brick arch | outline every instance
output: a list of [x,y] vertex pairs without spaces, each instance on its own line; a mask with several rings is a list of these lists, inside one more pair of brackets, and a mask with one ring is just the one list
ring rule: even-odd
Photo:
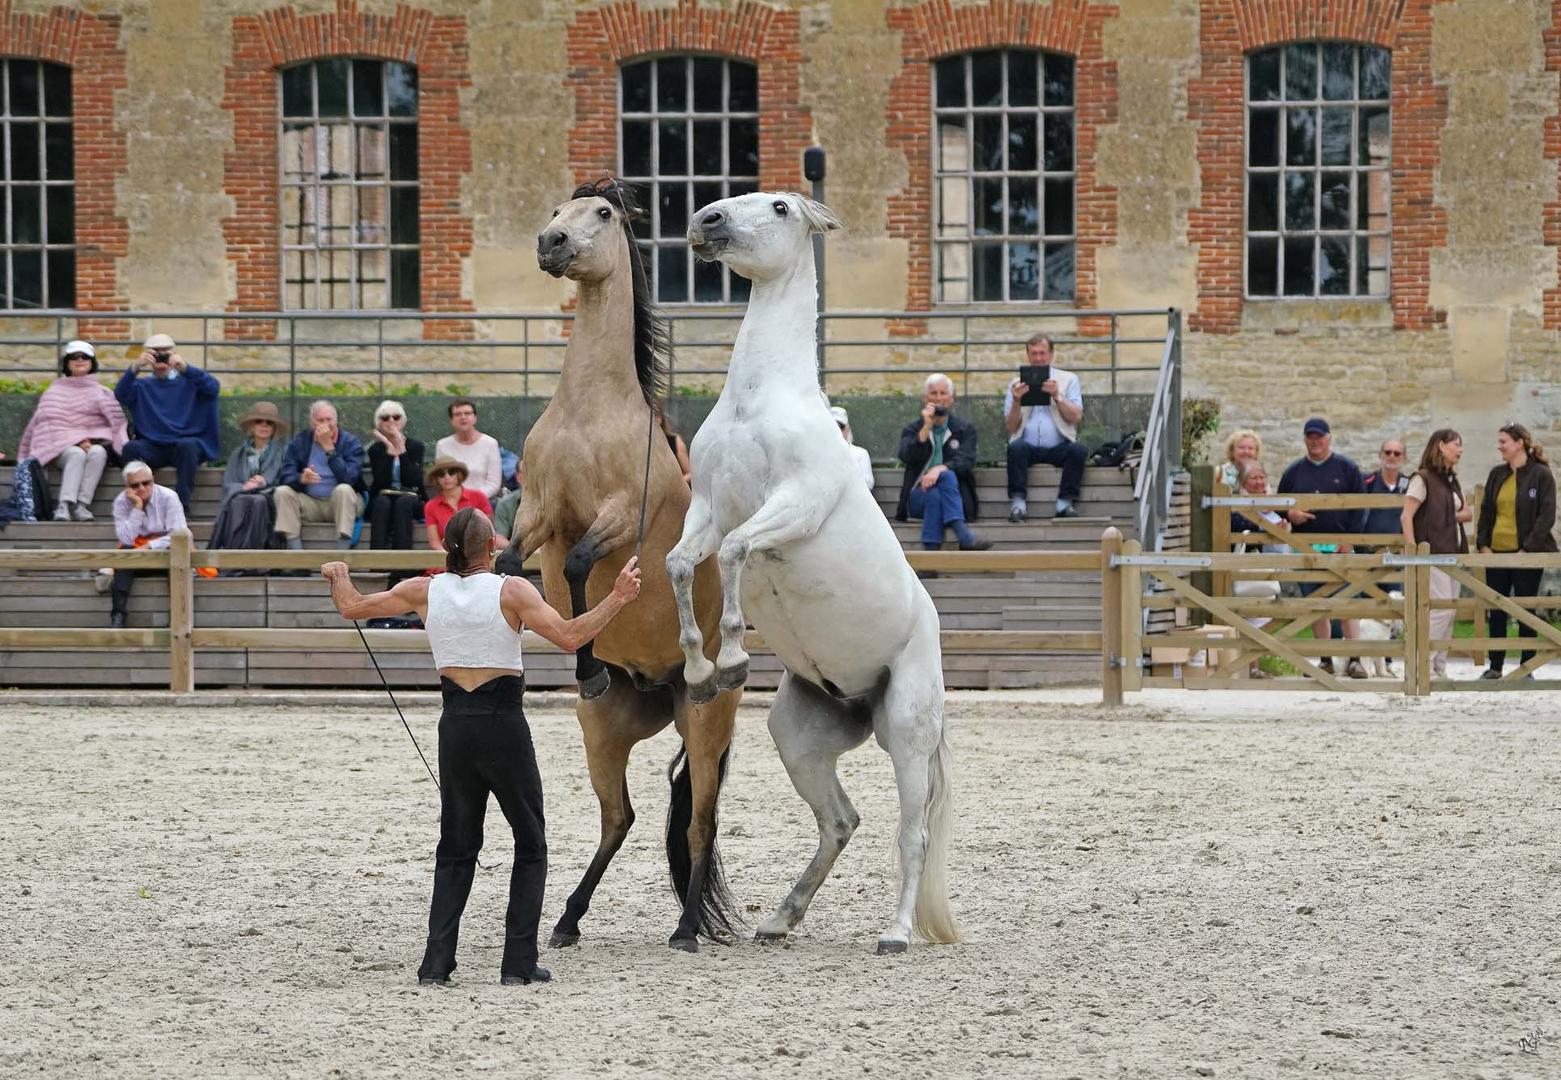
[[[291,6],[234,18],[232,51],[222,106],[234,119],[234,147],[224,155],[224,186],[235,212],[223,220],[223,232],[237,282],[230,312],[279,310],[282,302],[278,146],[278,69],[305,61],[341,55],[399,61],[416,66],[419,80],[419,149],[421,264],[421,307],[424,312],[455,314],[475,309],[462,290],[463,262],[473,251],[472,217],[461,209],[461,182],[472,170],[471,136],[461,122],[459,92],[470,84],[465,17],[438,15],[400,3],[389,17],[360,13],[356,0],[338,0],[335,12],[302,16]],[[465,337],[471,332],[466,319],[424,319],[425,338]],[[264,338],[274,333],[274,326],[253,320],[228,323],[227,336]]]
[[639,0],[624,0],[577,13],[566,29],[567,74],[564,83],[575,95],[575,118],[568,134],[568,162],[572,178],[581,183],[618,170],[618,65],[659,55],[718,55],[755,64],[758,68],[760,185],[770,190],[798,190],[803,186],[801,158],[812,137],[812,112],[800,102],[801,14],[746,0],[729,9],[702,8],[697,0],[681,0],[672,8],[642,6]]
[[[1101,128],[1116,121],[1117,66],[1103,57],[1103,23],[1117,15],[1116,6],[1079,0],[1055,0],[1047,5],[999,0],[955,8],[949,0],[927,0],[886,12],[888,27],[901,33],[901,68],[890,84],[887,112],[887,146],[906,155],[907,185],[887,198],[887,235],[908,241],[909,259],[906,310],[928,311],[933,303],[932,230],[932,62],[944,56],[981,49],[1010,47],[1033,48],[1068,54],[1075,59],[1075,154],[1076,306],[1092,308],[1098,295],[1097,250],[1115,243],[1117,223],[1116,191],[1099,183],[1095,160]],[[910,333],[920,333],[921,319],[895,329]]]
[[[115,186],[128,167],[127,135],[115,125],[114,95],[128,86],[125,52],[121,44],[121,19],[118,15],[92,14],[61,5],[40,14],[16,13],[10,0],[0,1],[0,56],[38,59],[69,66],[72,76],[74,157],[77,163],[75,184],[76,308],[81,311],[121,311],[128,305],[118,286],[118,260],[128,254],[129,231],[126,219],[117,214]],[[124,321],[81,319],[77,332],[84,337],[116,337],[129,332]]]
[[1189,322],[1193,330],[1223,334],[1239,330],[1244,299],[1244,60],[1249,51],[1296,40],[1342,40],[1383,47],[1392,51],[1392,118],[1390,299],[1396,329],[1426,330],[1445,323],[1445,312],[1433,310],[1429,304],[1430,253],[1446,243],[1446,214],[1434,200],[1434,178],[1447,111],[1446,91],[1432,81],[1430,56],[1433,0],[1354,0],[1347,4],[1317,4],[1309,0],[1204,0],[1200,9],[1201,74],[1188,83],[1189,115],[1196,125],[1202,200],[1189,214],[1189,240],[1197,251],[1198,305]]

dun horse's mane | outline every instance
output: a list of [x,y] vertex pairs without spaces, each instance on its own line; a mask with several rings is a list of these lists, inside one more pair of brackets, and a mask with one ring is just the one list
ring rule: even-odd
[[645,214],[631,187],[614,177],[605,177],[594,182],[581,185],[573,193],[573,198],[601,197],[611,204],[622,214],[622,226],[628,246],[633,288],[634,354],[636,374],[647,403],[653,405],[665,395],[673,351],[671,336],[665,322],[656,311],[641,253],[632,231],[632,221]]

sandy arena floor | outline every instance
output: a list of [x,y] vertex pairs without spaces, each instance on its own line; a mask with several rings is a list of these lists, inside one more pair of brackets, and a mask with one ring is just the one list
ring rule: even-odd
[[[1089,690],[1050,695],[956,694],[950,705],[961,811],[951,873],[966,943],[879,959],[872,946],[892,907],[892,779],[887,757],[870,744],[845,759],[844,779],[864,822],[792,944],[709,946],[694,957],[664,947],[676,919],[659,840],[673,740],[665,733],[636,754],[630,782],[641,820],[600,890],[579,948],[548,955],[557,983],[507,989],[496,985],[507,860],[503,819],[490,809],[488,856],[506,867],[479,875],[465,921],[457,986],[416,988],[437,819],[433,788],[392,712],[376,703],[333,709],[74,709],[0,704],[0,896],[0,1076],[392,1076],[414,1075],[806,1077],[1561,1076],[1561,849],[1561,695],[1446,695],[1424,702],[1389,696],[1146,693],[1115,714],[1091,704]],[[811,814],[791,789],[757,710],[743,711],[720,836],[734,890],[755,923],[784,893],[816,842]],[[572,711],[551,707],[532,716],[548,800],[552,865],[544,934],[595,846],[597,820]],[[426,749],[435,744],[435,711],[419,707],[412,720]]]

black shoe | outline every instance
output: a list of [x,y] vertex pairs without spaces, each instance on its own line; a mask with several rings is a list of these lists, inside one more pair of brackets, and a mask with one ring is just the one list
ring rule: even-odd
[[916,570],[915,573],[918,579],[925,580],[939,579],[939,572],[935,570]]
[[419,976],[418,981],[419,986],[448,986],[451,982],[448,974],[443,975],[431,975]]
[[115,611],[111,613],[109,624],[110,628],[117,629],[125,628],[125,613],[120,611]]
[[958,548],[963,551],[983,551],[991,549],[993,545],[993,541],[988,538],[973,535],[969,543],[961,543]]
[[501,974],[501,985],[528,985],[532,983],[544,983],[552,981],[549,969],[537,967],[529,975],[515,974]]
[[1484,680],[1498,680],[1502,678],[1502,671],[1492,668],[1488,668],[1479,675],[1479,679]]
[[1054,514],[1054,518],[1071,518],[1079,516],[1077,510],[1071,505],[1058,510]]
[[1330,658],[1324,658],[1319,662],[1319,666],[1322,671],[1330,676],[1335,674],[1333,660]]

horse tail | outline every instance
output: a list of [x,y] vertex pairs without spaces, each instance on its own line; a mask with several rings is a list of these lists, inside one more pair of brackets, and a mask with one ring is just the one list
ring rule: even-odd
[[913,920],[915,932],[929,942],[952,943],[960,940],[960,930],[949,905],[947,882],[947,857],[952,831],[954,808],[952,788],[953,759],[947,740],[947,727],[943,724],[937,747],[929,764],[929,789],[926,818],[928,839],[922,872],[917,889]]
[[[688,842],[688,831],[693,811],[692,784],[685,746],[680,748],[667,769],[671,791],[667,820],[666,847],[672,885],[680,902],[686,904],[692,876],[693,861]],[[730,892],[716,842],[718,815],[713,807],[710,822],[711,838],[708,863],[699,899],[699,933],[712,940],[718,934],[736,936],[742,922]],[[730,746],[722,754],[718,766],[716,803],[727,773],[730,751]]]

